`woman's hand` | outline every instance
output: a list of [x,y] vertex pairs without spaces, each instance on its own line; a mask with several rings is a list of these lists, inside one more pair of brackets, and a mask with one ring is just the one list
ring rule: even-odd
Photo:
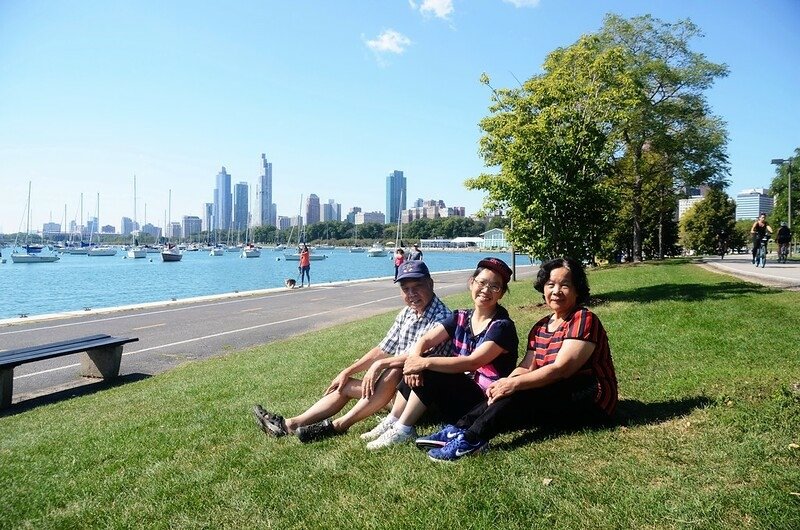
[[403,370],[403,374],[406,375],[418,374],[427,368],[427,358],[421,356],[415,355],[409,355],[404,363]]
[[515,383],[512,378],[505,377],[498,380],[493,383],[487,388],[486,393],[488,400],[488,404],[490,405],[495,401],[512,394],[516,389]]
[[404,381],[409,387],[414,388],[419,387],[423,385],[423,376],[420,374],[410,374],[405,376],[404,377]]

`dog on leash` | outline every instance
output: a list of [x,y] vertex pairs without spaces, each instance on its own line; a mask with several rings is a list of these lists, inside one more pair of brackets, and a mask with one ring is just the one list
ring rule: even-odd
[[285,281],[285,286],[290,289],[294,289],[296,285],[296,280],[291,278],[287,278]]

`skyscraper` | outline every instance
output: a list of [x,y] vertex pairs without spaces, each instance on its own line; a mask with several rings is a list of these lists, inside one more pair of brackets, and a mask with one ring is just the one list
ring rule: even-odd
[[403,171],[395,170],[386,177],[386,223],[395,223],[400,215],[400,211],[406,209],[406,201],[407,197],[406,188],[406,179],[403,174]]
[[249,208],[248,206],[249,194],[249,188],[247,182],[241,182],[234,185],[233,196],[233,222],[232,229],[236,231],[245,231],[247,228]]
[[272,201],[272,163],[267,161],[265,154],[262,153],[262,157],[263,173],[259,177],[257,185],[256,206],[258,213],[258,223],[263,226],[270,225],[276,225],[276,213],[274,205]]
[[232,215],[231,179],[231,175],[226,172],[224,165],[216,177],[216,187],[214,193],[214,229],[226,230],[230,228]]
[[213,211],[213,207],[214,207],[213,203],[204,203],[203,210],[203,230],[207,231],[211,231],[212,227]]
[[318,195],[312,194],[306,199],[306,206],[305,217],[307,225],[314,224],[320,222],[320,201]]
[[326,222],[331,221],[341,221],[341,204],[337,203],[332,199],[322,205],[322,221]]

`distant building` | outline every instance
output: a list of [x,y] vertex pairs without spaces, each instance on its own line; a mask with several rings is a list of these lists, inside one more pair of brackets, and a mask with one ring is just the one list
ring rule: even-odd
[[233,222],[232,229],[236,231],[243,231],[247,230],[249,209],[248,207],[249,195],[249,185],[245,182],[240,182],[235,184],[233,190]]
[[395,223],[401,211],[406,209],[406,202],[407,198],[406,187],[406,179],[402,171],[395,170],[386,177],[386,213],[385,218],[387,218],[389,223]]
[[756,220],[761,213],[770,214],[774,207],[774,198],[768,195],[766,189],[762,188],[744,190],[737,195],[736,200],[736,220],[749,219]]
[[212,227],[213,211],[213,203],[204,203],[203,210],[203,230],[210,231]]
[[49,222],[43,224],[42,231],[43,235],[53,234],[57,234],[61,232],[61,225],[58,223]]
[[259,176],[256,188],[256,208],[255,223],[264,226],[270,225],[275,226],[277,217],[276,212],[276,205],[272,202],[273,198],[272,167],[272,163],[267,161],[265,154],[261,154],[262,159],[263,173]]
[[101,233],[106,234],[114,234],[116,233],[115,228],[113,225],[103,225],[101,228]]
[[85,229],[86,231],[86,235],[90,235],[90,234],[99,232],[99,223],[97,217],[90,217],[87,222]]
[[426,201],[418,201],[414,203],[419,205],[401,212],[401,224],[407,224],[419,219],[437,219],[447,217],[465,217],[465,207],[446,207],[443,200],[430,200]]
[[198,234],[202,231],[202,221],[199,217],[195,216],[182,216],[181,227],[183,237],[189,237],[193,235]]
[[318,196],[312,193],[306,200],[305,217],[307,226],[313,224],[320,222],[320,201]]
[[361,212],[363,210],[359,207],[352,207],[346,216],[346,221],[352,224],[355,224],[355,219],[357,214]]
[[341,204],[337,203],[332,199],[322,205],[322,221],[341,221]]
[[174,240],[180,239],[182,236],[182,228],[180,222],[170,222],[168,225],[168,230],[167,237]]
[[277,219],[277,227],[282,230],[289,229],[292,225],[291,221],[293,220],[289,217],[285,216],[278,216]]
[[122,217],[120,227],[121,225],[120,233],[123,235],[129,235],[133,232],[139,229],[138,225],[135,221],[128,217]]
[[708,186],[702,186],[698,187],[687,188],[686,190],[688,198],[678,200],[678,221],[682,218],[685,213],[695,205],[703,200],[710,189]]
[[214,200],[213,225],[214,229],[225,230],[230,229],[232,218],[232,204],[231,181],[231,175],[227,173],[226,168],[223,166],[216,177],[216,186],[214,192]]
[[367,223],[372,223],[385,224],[385,214],[381,212],[357,212],[355,216],[354,224],[361,225]]
[[147,223],[142,227],[140,232],[148,235],[152,236],[157,239],[160,239],[161,235],[161,228],[155,226],[149,223]]
[[506,239],[505,229],[500,228],[494,228],[481,234],[483,241],[482,248],[507,248],[510,246]]

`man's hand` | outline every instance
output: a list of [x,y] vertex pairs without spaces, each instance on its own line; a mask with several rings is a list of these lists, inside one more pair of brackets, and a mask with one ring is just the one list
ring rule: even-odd
[[362,398],[370,398],[374,393],[375,386],[380,376],[383,371],[378,362],[374,362],[367,370],[364,375],[362,382]]
[[334,379],[331,384],[326,390],[325,393],[326,395],[336,391],[342,390],[350,378],[350,376],[343,371],[338,374]]

